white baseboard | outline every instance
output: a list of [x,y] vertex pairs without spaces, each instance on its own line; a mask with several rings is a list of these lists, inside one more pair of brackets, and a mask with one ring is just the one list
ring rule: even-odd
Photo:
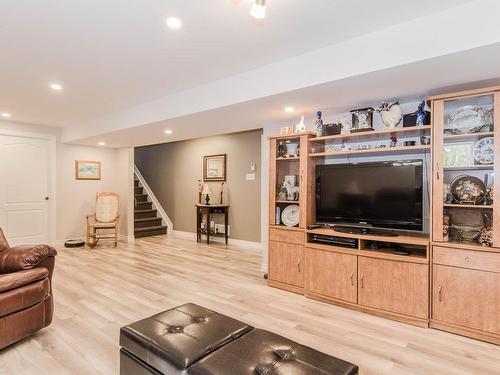
[[268,265],[267,263],[263,263],[261,267],[261,270],[263,273],[264,274],[268,273]]
[[[228,238],[228,245],[238,246],[243,247],[249,249],[262,251],[263,247],[262,243],[236,239]],[[192,240],[196,241],[196,233],[175,230],[172,232],[174,237]],[[211,237],[210,241],[221,243],[225,242],[224,238],[220,237]]]

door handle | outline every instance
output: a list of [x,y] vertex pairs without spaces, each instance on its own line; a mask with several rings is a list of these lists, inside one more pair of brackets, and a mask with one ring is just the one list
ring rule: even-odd
[[46,196],[44,199],[47,201],[50,199],[49,196]]
[[440,285],[438,289],[438,301],[441,302],[442,302],[442,285]]
[[437,162],[436,165],[436,178],[439,182],[440,179],[439,168],[439,162]]
[[351,285],[354,286],[354,282],[353,278],[354,274],[355,273],[351,272],[350,277],[351,281]]
[[362,273],[360,278],[361,284],[361,288],[364,288],[364,273]]
[[297,260],[297,264],[298,272],[301,272],[301,268],[300,267],[301,263],[301,259],[299,257]]

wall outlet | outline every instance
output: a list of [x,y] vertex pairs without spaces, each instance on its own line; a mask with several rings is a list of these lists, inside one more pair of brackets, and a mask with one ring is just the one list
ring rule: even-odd
[[251,174],[246,174],[246,180],[249,181],[255,181],[255,173],[249,173]]

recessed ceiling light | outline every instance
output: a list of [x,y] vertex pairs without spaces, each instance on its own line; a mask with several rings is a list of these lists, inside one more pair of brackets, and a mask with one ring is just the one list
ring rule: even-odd
[[294,112],[294,107],[291,106],[287,106],[284,108],[285,112],[289,113]]
[[171,29],[177,29],[181,28],[182,24],[181,20],[179,18],[173,17],[168,17],[166,20],[166,25]]
[[2,114],[1,112],[1,116],[4,118],[10,118],[11,116],[11,114],[6,112],[3,112]]
[[50,83],[49,86],[53,91],[61,91],[63,88],[61,84],[57,83]]
[[255,18],[256,19],[261,20],[265,18],[266,14],[266,9],[265,0],[255,0],[250,12],[251,16]]
[[168,129],[163,132],[166,134],[171,134],[174,132],[172,130]]
[[100,146],[105,146],[106,144],[106,143],[102,141],[97,144]]

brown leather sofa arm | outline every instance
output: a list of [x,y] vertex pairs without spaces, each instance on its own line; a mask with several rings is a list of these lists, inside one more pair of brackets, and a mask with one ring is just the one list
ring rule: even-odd
[[36,268],[34,269],[26,270],[12,273],[2,274],[0,276],[0,293],[10,290],[18,288],[22,286],[30,284],[39,280],[43,280],[49,276],[49,271],[44,268]]
[[0,252],[0,273],[7,273],[30,269],[35,267],[49,257],[53,257],[57,255],[57,251],[53,247],[46,245],[23,245],[15,247]]

